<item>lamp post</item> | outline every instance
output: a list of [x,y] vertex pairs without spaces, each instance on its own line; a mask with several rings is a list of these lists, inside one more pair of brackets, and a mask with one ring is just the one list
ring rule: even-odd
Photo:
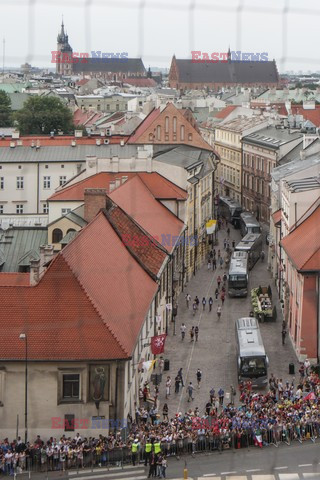
[[28,421],[27,423],[28,415],[28,350],[27,337],[26,333],[21,333],[19,337],[20,339],[25,341],[25,444],[27,444],[28,434]]

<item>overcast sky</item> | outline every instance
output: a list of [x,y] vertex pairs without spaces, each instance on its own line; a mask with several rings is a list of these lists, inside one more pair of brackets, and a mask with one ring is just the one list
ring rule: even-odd
[[[36,66],[51,67],[51,51],[56,49],[56,38],[60,28],[62,14],[73,51],[82,52],[100,51],[109,52],[128,52],[129,57],[142,56],[145,66],[169,67],[173,53],[180,58],[191,58],[191,49],[210,53],[227,51],[229,45],[232,50],[241,50],[245,52],[268,52],[268,59],[276,59],[280,71],[291,70],[320,71],[319,39],[320,7],[320,0],[138,0],[0,0],[0,34],[5,40],[5,67],[18,66],[27,61]],[[1,49],[1,69],[2,67],[2,47]]]

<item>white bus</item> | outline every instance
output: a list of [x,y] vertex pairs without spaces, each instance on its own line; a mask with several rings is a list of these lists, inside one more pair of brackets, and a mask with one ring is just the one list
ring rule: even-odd
[[249,278],[248,271],[248,256],[247,252],[235,251],[231,258],[229,271],[228,278],[228,292],[229,296],[234,297],[238,297],[247,296],[248,292],[248,282]]
[[248,254],[248,265],[250,271],[261,256],[263,244],[262,246],[262,234],[248,234],[236,245],[235,250],[245,252]]
[[266,354],[261,335],[258,321],[252,317],[245,317],[236,320],[236,324],[237,360],[238,378],[239,382],[249,380],[251,381],[253,387],[265,387],[268,382],[268,372],[269,361]]
[[253,215],[249,212],[242,212],[240,215],[240,230],[243,237],[249,233],[254,233],[254,234],[262,232],[260,224]]

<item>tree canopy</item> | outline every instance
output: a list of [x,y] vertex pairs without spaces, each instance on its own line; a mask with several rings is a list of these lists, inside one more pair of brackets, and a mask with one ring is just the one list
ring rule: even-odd
[[4,91],[0,89],[0,127],[10,127],[12,124],[11,100],[8,94]]
[[47,96],[46,97],[31,96],[24,104],[23,108],[14,114],[15,119],[18,123],[18,128],[22,134],[50,134],[50,132],[60,130],[64,133],[70,133],[74,129],[72,113],[69,109],[59,98]]

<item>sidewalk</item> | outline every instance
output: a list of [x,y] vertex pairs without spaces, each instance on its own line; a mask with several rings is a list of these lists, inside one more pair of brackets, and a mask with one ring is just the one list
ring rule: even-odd
[[[169,411],[169,417],[180,411],[184,412],[191,408],[198,407],[202,415],[206,403],[209,399],[209,391],[213,387],[217,393],[221,386],[225,392],[230,392],[230,385],[238,387],[237,378],[235,328],[235,320],[243,316],[248,316],[251,309],[251,301],[250,292],[246,298],[230,298],[226,295],[220,321],[218,321],[216,312],[218,304],[221,304],[221,300],[215,301],[214,294],[217,284],[218,275],[222,276],[226,270],[218,268],[214,271],[208,270],[206,263],[190,281],[178,300],[178,314],[176,318],[176,336],[173,336],[173,325],[170,326],[169,334],[167,338],[164,357],[170,359],[170,370],[163,373],[159,396],[160,404],[159,411],[162,419],[162,408],[164,403],[168,403]],[[278,318],[276,322],[264,323],[260,325],[265,348],[270,361],[269,375],[273,373],[284,381],[293,379],[288,372],[288,366],[290,362],[294,363],[297,371],[298,364],[289,339],[286,339],[286,345],[282,346],[281,332],[282,316],[278,295],[273,279],[267,269],[267,260],[263,262],[259,261],[249,273],[249,293],[252,288],[261,285],[270,285],[272,289],[273,299],[277,307]],[[183,380],[185,385],[192,381],[194,388],[194,401],[188,404],[186,388],[182,388],[179,394],[174,393],[174,380],[178,370],[183,367]],[[226,229],[218,232],[219,245],[215,247],[224,257],[223,241],[227,236]],[[199,326],[199,342],[190,342],[189,332],[192,326]],[[172,380],[171,394],[168,400],[165,399],[165,383],[168,374]],[[240,231],[231,227],[230,244],[234,238],[237,244],[241,238]],[[194,317],[192,310],[192,302],[197,294],[200,301],[199,309]],[[201,388],[197,388],[196,372],[199,367],[202,372]],[[181,341],[180,328],[183,321],[187,328],[185,340]],[[185,296],[188,292],[192,296],[188,311],[186,305]],[[208,299],[211,295],[214,300],[212,312],[209,313]],[[202,311],[201,299],[204,295],[207,301],[206,310]]]

